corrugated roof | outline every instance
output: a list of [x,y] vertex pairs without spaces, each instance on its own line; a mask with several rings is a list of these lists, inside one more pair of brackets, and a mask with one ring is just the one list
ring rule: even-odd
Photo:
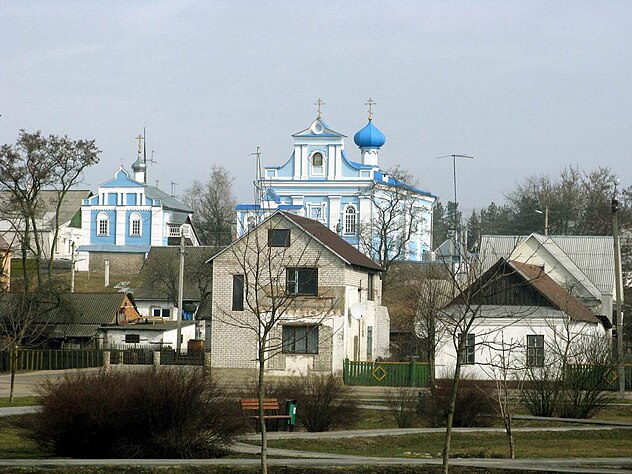
[[[44,316],[47,322],[51,323],[82,324],[112,324],[116,323],[118,313],[123,304],[123,301],[126,295],[123,293],[66,293],[61,296],[61,305],[49,316]],[[128,295],[132,304],[131,295]]]
[[280,211],[278,212],[300,227],[344,260],[349,264],[379,271],[383,270],[381,266],[376,263],[321,223],[315,220]]
[[597,290],[602,293],[611,293],[614,286],[614,255],[613,236],[574,236],[556,235],[548,237],[535,233],[528,236],[506,236],[484,235],[481,240],[481,251],[480,256],[481,268],[483,272],[495,264],[500,257],[508,259],[517,247],[529,238],[537,239],[541,246],[553,255],[558,261],[593,293]]
[[[140,331],[165,331],[177,329],[178,321],[165,321],[165,322],[153,324],[151,323],[140,323],[130,324],[125,326],[107,327],[101,329],[108,330]],[[190,326],[195,324],[195,321],[181,321],[182,328]]]
[[[59,218],[59,222],[62,224],[69,222],[77,212],[81,211],[82,200],[92,195],[91,190],[73,190],[68,190],[61,203]],[[39,192],[39,215],[43,225],[42,230],[50,228],[53,224],[55,208],[58,201],[58,191],[54,190],[43,190]],[[9,202],[12,194],[10,191],[0,191],[0,202]]]
[[147,185],[145,187],[145,191],[146,195],[152,198],[156,199],[160,199],[163,207],[164,208],[181,211],[189,213],[192,213],[193,211],[190,207],[178,200],[174,197],[156,187]]

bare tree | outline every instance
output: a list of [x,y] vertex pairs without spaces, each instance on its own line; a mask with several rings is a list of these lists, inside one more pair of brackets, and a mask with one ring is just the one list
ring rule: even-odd
[[[385,272],[384,276],[388,278],[388,271],[393,263],[405,258],[411,241],[424,223],[422,215],[423,209],[416,204],[418,191],[414,188],[412,174],[396,166],[385,174],[397,181],[398,185],[391,185],[376,181],[373,185],[366,189],[364,194],[372,202],[373,214],[369,220],[360,222],[360,228],[359,237],[361,249],[383,267]],[[382,285],[387,287],[387,280]]]
[[229,244],[232,239],[233,226],[236,220],[235,207],[236,202],[232,189],[233,178],[229,171],[222,166],[212,166],[208,181],[202,182],[197,180],[185,191],[184,202],[193,209],[195,218],[195,227],[203,243],[207,245],[220,246]]
[[58,295],[49,291],[39,289],[32,292],[0,292],[0,351],[9,350],[11,365],[11,375],[9,400],[12,404],[19,352],[21,348],[34,346],[45,342],[50,328],[50,323],[53,312],[61,305],[61,300]]
[[[228,258],[222,262],[233,279],[233,293],[232,308],[218,308],[214,313],[214,320],[242,330],[253,337],[256,343],[257,385],[257,395],[259,403],[259,425],[261,436],[261,473],[267,473],[267,435],[263,407],[266,390],[264,376],[267,363],[287,346],[301,343],[308,344],[317,329],[335,308],[338,297],[332,288],[319,286],[318,273],[321,263],[322,247],[312,236],[297,226],[289,224],[281,214],[275,214],[237,241],[227,251]],[[294,333],[286,340],[280,330],[280,324],[308,324],[304,334]],[[318,344],[324,343],[319,335]],[[219,265],[215,259],[213,265]]]
[[53,136],[45,137],[40,132],[28,133],[22,130],[15,145],[3,145],[0,149],[0,190],[8,192],[9,198],[0,211],[5,219],[11,222],[21,246],[25,292],[29,292],[31,279],[26,262],[30,252],[36,260],[37,283],[40,287],[43,283],[41,265],[44,254],[44,246],[42,236],[41,221],[47,205],[42,198],[42,191],[50,187],[57,193],[54,200],[53,235],[51,240],[50,257],[48,264],[49,284],[52,272],[52,262],[60,226],[59,217],[63,200],[69,190],[81,181],[84,169],[98,162],[99,151],[93,141],[82,140],[74,141],[66,137]]

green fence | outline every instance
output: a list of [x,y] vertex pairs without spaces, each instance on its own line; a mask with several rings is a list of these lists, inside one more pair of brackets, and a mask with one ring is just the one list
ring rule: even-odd
[[392,362],[360,361],[356,362],[345,359],[343,369],[343,378],[346,385],[366,386],[407,387],[427,387],[429,384],[429,367],[427,363],[413,362]]
[[[572,365],[567,368],[570,381],[579,387],[585,389],[598,387],[604,390],[616,391],[619,389],[618,370],[616,366],[610,366],[606,367],[602,366],[586,365]],[[625,364],[624,368],[625,374],[624,378],[626,391],[632,391],[632,364]]]
[[14,361],[18,371],[45,370],[57,370],[99,367],[103,365],[103,351],[99,350],[43,350],[19,349],[15,352],[7,351],[0,352],[0,372],[10,372]]

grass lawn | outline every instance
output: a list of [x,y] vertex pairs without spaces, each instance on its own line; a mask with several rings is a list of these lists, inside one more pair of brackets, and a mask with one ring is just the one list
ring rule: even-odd
[[9,403],[9,397],[0,397],[0,408],[9,407],[14,407],[33,406],[38,404],[38,400],[37,397],[29,396],[27,397],[14,397],[13,404]]
[[[521,433],[515,433],[516,456],[520,458],[539,457],[611,457],[628,456],[632,450],[632,430],[617,429],[615,430]],[[407,457],[411,458],[432,457],[440,457],[443,445],[443,433],[398,436],[362,437],[340,440],[300,440],[269,440],[269,447],[354,455],[384,457]],[[507,443],[504,433],[454,433],[452,443],[452,457],[476,457],[499,458],[506,457],[508,452]]]
[[24,419],[26,415],[20,416],[0,417],[0,458],[5,459],[15,459],[44,458],[51,457],[47,453],[40,449],[37,443],[27,438],[26,431],[22,426]]

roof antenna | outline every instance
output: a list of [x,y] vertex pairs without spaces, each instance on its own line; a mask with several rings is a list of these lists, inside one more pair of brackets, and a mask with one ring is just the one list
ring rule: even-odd
[[175,197],[175,189],[178,184],[172,181],[171,182],[171,196],[174,197]]
[[260,148],[258,145],[255,152],[250,154],[250,156],[256,156],[256,169],[254,185],[254,194],[255,204],[260,205],[262,201],[263,195],[263,191],[261,175],[261,153]]

